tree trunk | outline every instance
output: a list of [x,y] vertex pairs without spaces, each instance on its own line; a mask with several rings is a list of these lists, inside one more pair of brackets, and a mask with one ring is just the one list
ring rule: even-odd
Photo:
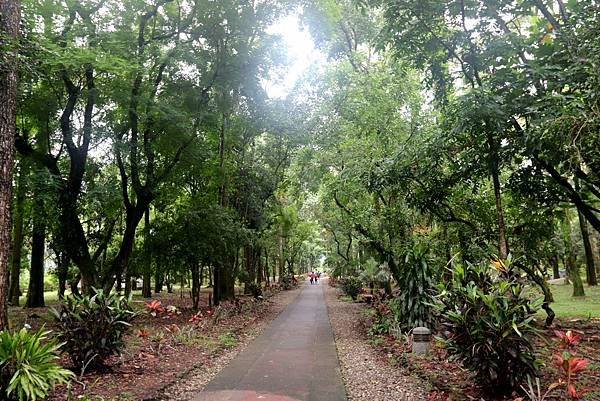
[[509,250],[506,234],[506,229],[502,205],[501,190],[499,175],[500,175],[498,163],[498,148],[496,142],[491,134],[488,134],[488,143],[490,154],[490,172],[493,182],[494,192],[498,230],[498,247],[500,259],[505,260],[508,258]]
[[46,228],[43,216],[34,216],[35,220],[33,224],[31,260],[30,273],[30,278],[25,307],[30,308],[41,307],[45,306],[44,301],[44,260],[45,250]]
[[121,293],[123,289],[122,274],[118,274],[116,278],[115,288],[117,293],[119,294]]
[[151,269],[152,259],[150,249],[149,239],[150,235],[149,228],[150,230],[150,224],[149,207],[145,209],[144,218],[144,258],[143,275],[142,298],[152,298],[151,283]]
[[57,275],[59,284],[58,291],[58,296],[60,300],[64,299],[66,288],[68,274],[69,262],[69,258],[67,253],[63,251],[59,251],[57,258],[58,263],[57,268]]
[[[279,250],[279,282],[281,283],[283,279],[285,266],[284,243],[284,238],[281,232],[278,238]],[[275,279],[275,274],[274,277]]]
[[587,222],[583,214],[578,209],[578,216],[582,238],[582,240],[584,247],[586,263],[586,273],[587,285],[594,286],[598,285],[595,266],[593,253],[588,230]]
[[14,213],[13,242],[11,260],[10,285],[9,292],[9,303],[14,306],[19,306],[19,299],[21,294],[20,283],[20,276],[22,257],[22,252],[24,236],[23,230],[24,222],[24,214],[25,194],[26,190],[25,179],[28,168],[25,162],[21,161],[18,178],[16,199]]
[[256,282],[256,275],[254,255],[254,249],[251,243],[244,246],[244,267],[246,271],[246,281],[244,287],[244,294],[250,293],[249,284]]
[[257,279],[256,281],[259,286],[262,284],[264,277],[263,261],[262,256],[262,248],[258,247],[255,254],[256,258],[257,266]]
[[192,275],[192,284],[191,293],[192,297],[193,309],[197,310],[199,308],[200,296],[200,290],[201,286],[200,281],[200,269],[198,261],[191,261],[190,266],[191,271]]
[[552,267],[553,277],[553,279],[558,279],[560,278],[559,265],[558,260],[558,256],[556,255],[552,255],[549,259],[549,263]]
[[125,297],[129,297],[131,295],[132,289],[132,280],[131,276],[129,272],[126,272],[125,275],[125,284],[124,293]]
[[77,274],[70,283],[70,286],[71,294],[75,296],[79,296],[81,295],[79,290],[78,285],[81,279],[81,274]]
[[163,286],[165,282],[166,281],[167,287],[169,287],[169,283],[168,276],[165,281],[165,274],[162,271],[157,265],[155,268],[155,283],[154,290],[155,294],[162,292]]
[[9,327],[7,303],[8,297],[8,286],[9,274],[8,267],[11,239],[11,214],[14,144],[16,129],[17,59],[20,16],[20,5],[18,0],[1,0],[0,5],[0,52],[0,110],[0,330],[4,329]]
[[575,254],[571,237],[570,214],[567,209],[562,223],[563,239],[565,247],[565,267],[567,272],[567,276],[571,281],[573,285],[573,297],[585,296],[585,294],[582,281],[580,276],[579,267],[577,266]]
[[166,278],[165,282],[167,287],[167,291],[169,294],[173,293],[173,278],[171,275],[167,275]]
[[139,224],[151,202],[151,198],[145,199],[138,199],[136,206],[128,208],[126,211],[125,228],[119,250],[115,258],[110,265],[109,269],[105,272],[105,276],[103,279],[103,287],[106,292],[111,290],[117,275],[122,273],[127,268],[134,244],[136,230]]

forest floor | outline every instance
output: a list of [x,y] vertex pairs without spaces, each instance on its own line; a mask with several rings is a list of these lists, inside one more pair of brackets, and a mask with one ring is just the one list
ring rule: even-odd
[[[58,386],[47,400],[52,401],[82,400],[89,401],[163,400],[172,397],[177,391],[179,381],[192,374],[208,382],[214,376],[273,320],[299,293],[299,288],[288,291],[275,292],[266,296],[264,301],[256,302],[246,296],[240,304],[223,304],[212,317],[195,323],[190,322],[190,318],[197,312],[191,309],[191,300],[187,294],[181,297],[179,293],[166,293],[156,294],[153,299],[161,300],[163,306],[174,305],[181,314],[153,317],[147,313],[140,314],[134,321],[132,330],[126,337],[126,348],[122,355],[109,358],[104,369],[92,372],[84,372],[69,388]],[[28,309],[11,308],[10,314],[14,328],[27,323],[34,329],[44,325],[50,330],[54,327],[47,308]],[[134,309],[143,310],[145,306],[144,299],[134,298]],[[208,291],[202,310],[208,317]],[[64,355],[60,362],[65,366],[71,368],[69,359]]]
[[[369,305],[352,301],[335,288],[328,290],[328,302],[340,360],[350,400],[401,400],[456,401],[469,400],[492,401],[475,382],[473,375],[456,362],[449,361],[446,352],[432,341],[430,354],[426,356],[417,356],[411,353],[411,343],[408,335],[399,339],[392,336],[368,336],[371,314]],[[576,389],[587,388],[585,401],[600,401],[600,317],[589,317],[567,316],[569,308],[566,301],[559,295],[562,301],[561,312],[551,329],[542,329],[540,336],[535,339],[538,358],[543,364],[541,371],[541,384],[542,394],[558,377],[557,371],[552,362],[553,355],[558,352],[554,330],[574,330],[582,339],[577,348],[577,356],[588,360],[587,370],[576,381]],[[563,386],[552,393],[545,401],[568,400]],[[507,400],[517,400],[520,396],[516,394]]]

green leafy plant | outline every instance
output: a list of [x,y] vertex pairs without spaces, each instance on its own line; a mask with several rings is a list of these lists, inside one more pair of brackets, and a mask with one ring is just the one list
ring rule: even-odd
[[257,299],[261,298],[263,294],[261,285],[257,283],[251,282],[246,285],[246,288],[249,293],[253,296],[253,298]]
[[230,348],[234,347],[237,343],[237,341],[235,337],[232,333],[227,333],[219,336],[218,339],[222,347],[226,348]]
[[61,345],[46,338],[50,332],[43,328],[32,334],[24,328],[17,332],[10,332],[6,330],[0,332],[0,384],[3,395],[9,399],[28,400],[32,401],[45,398],[53,387],[57,384],[68,382],[75,374],[55,363],[58,358],[56,354]]
[[538,311],[543,300],[541,297],[534,300],[528,298],[525,284],[518,274],[510,268],[508,264],[503,263],[498,271],[489,265],[469,265],[455,268],[451,281],[438,297],[439,303],[435,304],[446,333],[442,340],[448,352],[453,358],[461,361],[465,367],[476,373],[476,378],[489,393],[501,393],[508,394],[519,387],[528,377],[536,377],[538,372],[538,363],[535,356],[532,338],[538,331],[532,324],[534,314]]
[[74,365],[83,371],[88,368],[95,368],[99,366],[111,355],[120,353],[125,345],[123,338],[125,334],[131,327],[130,323],[136,314],[132,311],[129,299],[114,293],[105,294],[102,290],[98,290],[94,296],[74,297],[67,297],[64,304],[57,310],[51,309],[59,328],[58,339],[64,343],[64,349],[71,359]]
[[359,278],[350,276],[351,277],[345,277],[340,280],[340,285],[344,293],[349,296],[354,300],[356,300],[362,289],[362,282]]
[[433,279],[434,273],[427,255],[428,251],[426,245],[415,242],[405,253],[401,269],[401,278],[399,284],[400,292],[398,296],[389,302],[389,306],[393,316],[403,330],[410,330],[415,327],[422,326],[429,327],[431,322],[431,314],[430,307],[434,288]]

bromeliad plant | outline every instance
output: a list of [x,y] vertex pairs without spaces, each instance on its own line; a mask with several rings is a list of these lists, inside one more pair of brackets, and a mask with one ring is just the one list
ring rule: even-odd
[[501,262],[501,269],[496,268],[493,264],[469,265],[454,270],[452,279],[437,298],[435,308],[444,327],[445,335],[441,339],[450,355],[476,374],[477,379],[489,393],[509,394],[516,389],[529,377],[537,377],[539,365],[534,353],[532,337],[539,332],[532,324],[534,316],[541,306],[543,298],[531,299],[527,296],[525,281],[510,266],[510,262]]
[[106,358],[114,354],[119,354],[125,346],[124,336],[131,326],[131,322],[136,315],[130,305],[130,298],[126,298],[115,293],[106,294],[101,290],[96,290],[95,295],[80,297],[67,297],[64,304],[57,310],[51,309],[59,328],[58,340],[64,343],[64,349],[71,359],[74,365],[83,371],[88,368],[95,368],[102,365]]
[[24,328],[17,332],[0,331],[0,399],[26,401],[34,401],[38,399],[44,399],[55,385],[67,382],[75,376],[72,372],[61,367],[57,362],[58,358],[56,354],[61,345],[46,338],[50,332],[42,328],[36,332],[31,333]]
[[151,300],[150,302],[146,302],[145,304],[147,312],[153,317],[162,316],[163,319],[169,319],[181,314],[181,311],[177,307],[173,305],[169,305],[165,307],[162,306],[162,302],[159,300]]

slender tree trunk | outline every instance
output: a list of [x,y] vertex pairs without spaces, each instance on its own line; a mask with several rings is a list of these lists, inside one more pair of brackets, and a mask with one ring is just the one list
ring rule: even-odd
[[1,0],[0,5],[0,52],[0,110],[0,330],[4,329],[9,327],[7,303],[8,297],[8,286],[9,274],[8,265],[11,241],[11,214],[14,144],[16,129],[17,59],[20,13],[20,5],[18,0]]
[[244,267],[246,271],[247,278],[244,284],[244,294],[250,293],[249,284],[256,282],[256,275],[254,255],[254,249],[252,244],[248,244],[243,247],[244,255]]
[[578,266],[577,266],[575,254],[571,237],[570,214],[567,209],[562,224],[563,238],[565,246],[565,266],[568,278],[570,279],[573,284],[573,297],[585,296],[585,293]]
[[144,260],[143,275],[142,298],[152,298],[151,281],[151,270],[152,258],[150,250],[149,240],[150,234],[149,230],[150,228],[150,222],[149,207],[145,209],[144,218]]
[[119,294],[122,292],[123,288],[123,283],[122,274],[118,274],[116,278],[115,288],[117,293]]
[[169,294],[173,293],[173,276],[170,274],[169,273],[166,277],[166,281],[165,282],[167,287],[167,291]]
[[268,251],[265,247],[264,254],[264,264],[265,280],[267,285],[270,284],[270,280],[269,261],[269,256]]
[[261,247],[258,247],[255,253],[257,265],[257,283],[259,286],[262,284],[264,277],[264,272],[262,255],[262,251]]
[[582,240],[584,247],[586,263],[586,273],[587,285],[594,286],[598,285],[595,266],[594,262],[594,258],[586,219],[579,209],[578,211],[578,216],[582,238]]
[[213,302],[215,306],[219,306],[221,299],[221,281],[222,267],[219,265],[217,265],[213,267]]
[[132,289],[132,278],[129,272],[126,272],[125,275],[125,284],[124,293],[125,297],[129,297],[131,295]]
[[558,256],[556,255],[552,255],[549,259],[549,263],[552,267],[553,277],[553,279],[558,279],[560,278],[559,265],[558,260]]
[[20,167],[18,178],[16,199],[14,212],[13,243],[11,259],[10,285],[9,294],[9,303],[14,306],[18,306],[21,293],[20,284],[20,276],[24,235],[23,231],[24,221],[25,189],[26,190],[25,179],[28,169],[26,163],[22,160]]
[[191,291],[193,307],[196,311],[199,307],[200,297],[200,290],[201,286],[200,281],[200,267],[198,261],[191,261],[190,266],[191,271],[192,275],[192,286]]
[[507,259],[509,253],[508,240],[507,242],[506,229],[502,205],[501,188],[499,176],[500,174],[498,164],[498,147],[492,135],[488,133],[488,143],[490,154],[490,172],[493,183],[498,231],[498,243],[499,257],[503,260]]
[[283,279],[285,267],[284,242],[284,238],[281,232],[278,238],[279,250],[279,282],[281,283]]
[[67,253],[63,251],[59,251],[57,255],[57,259],[58,263],[57,268],[57,274],[59,286],[58,289],[58,296],[60,300],[64,299],[66,289],[68,273],[69,263],[69,257]]
[[75,296],[79,296],[81,295],[79,290],[78,285],[81,279],[81,275],[79,272],[72,280],[70,283],[70,286],[71,294]]
[[166,280],[165,279],[165,275],[161,269],[157,265],[155,268],[155,281],[154,292],[157,294],[161,292],[166,281],[167,287],[169,287],[168,276]]
[[45,223],[42,216],[36,216],[34,223],[32,237],[32,250],[31,255],[30,278],[25,307],[30,308],[41,307],[45,306],[44,301],[44,262],[45,248],[46,230]]

